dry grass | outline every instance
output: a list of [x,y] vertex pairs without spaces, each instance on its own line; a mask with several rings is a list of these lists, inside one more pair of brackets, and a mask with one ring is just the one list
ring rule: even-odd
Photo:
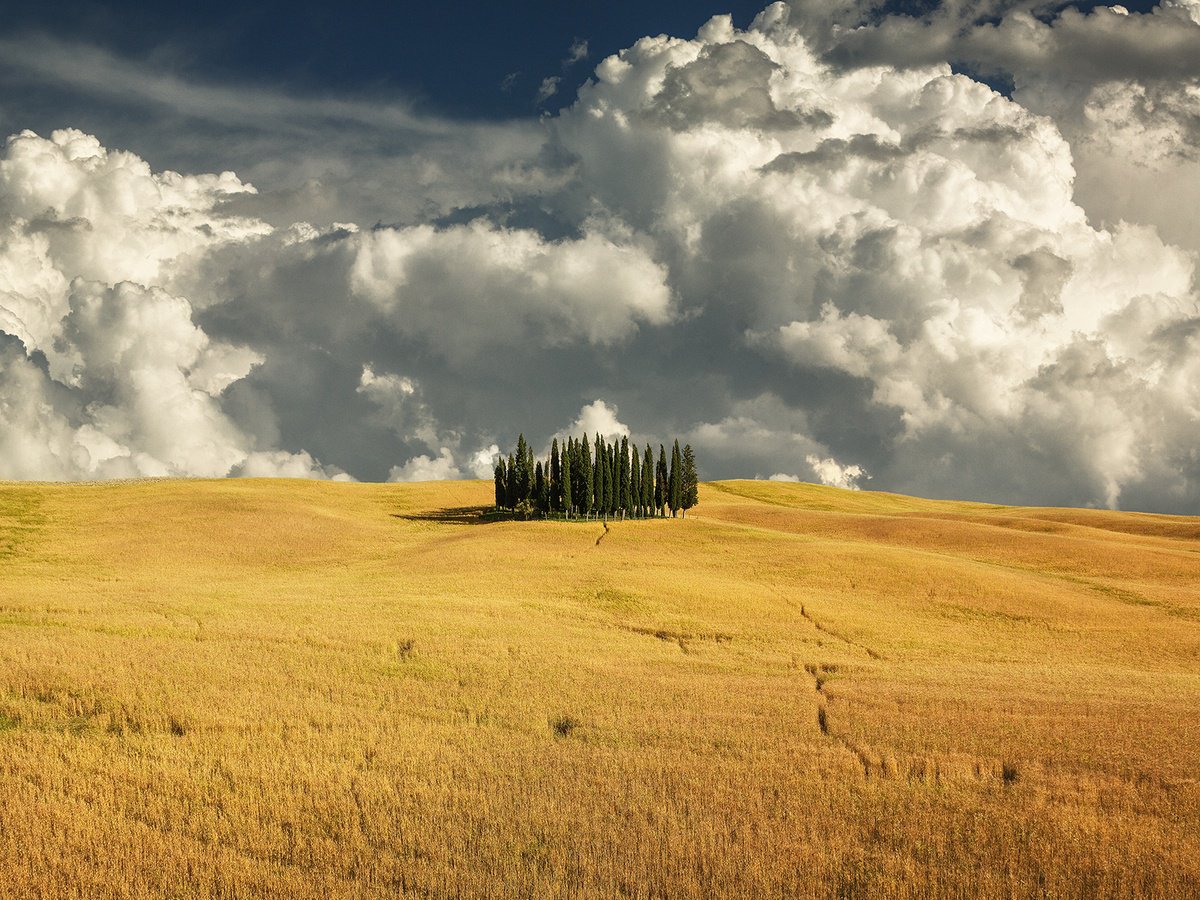
[[1012,509],[748,481],[704,485],[701,507],[686,521],[612,523],[602,544],[597,523],[472,523],[462,510],[488,502],[490,483],[381,486],[226,480],[77,486],[0,485],[0,897],[292,896],[867,897],[1196,897],[1200,887],[1200,521],[1075,510]]

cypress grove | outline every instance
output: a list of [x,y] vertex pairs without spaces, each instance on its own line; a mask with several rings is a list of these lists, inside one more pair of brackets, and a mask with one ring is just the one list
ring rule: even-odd
[[668,508],[673,516],[699,505],[699,496],[695,454],[690,445],[680,448],[679,441],[674,439],[670,455],[661,443],[657,464],[649,443],[642,452],[625,437],[610,443],[599,433],[590,441],[586,433],[580,438],[568,436],[560,442],[556,436],[546,459],[537,459],[522,432],[513,453],[499,457],[494,468],[495,508],[516,513],[521,518],[560,516],[567,518],[653,518],[666,516]]

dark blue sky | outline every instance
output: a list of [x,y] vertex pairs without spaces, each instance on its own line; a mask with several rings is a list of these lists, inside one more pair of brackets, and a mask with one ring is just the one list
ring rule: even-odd
[[[564,75],[564,102],[597,61],[648,34],[670,33],[690,37],[714,13],[731,12],[737,25],[746,26],[766,0],[675,0],[650,3],[616,0],[594,5],[562,2],[510,4],[481,2],[441,3],[370,2],[162,4],[152,9],[141,3],[17,0],[4,4],[2,34],[43,33],[65,40],[95,44],[123,56],[154,59],[190,75],[220,82],[254,82],[312,90],[405,94],[427,111],[476,117],[528,116],[535,108],[535,95],[543,77]],[[564,72],[563,61],[576,38],[589,41],[590,56]],[[500,86],[510,73],[517,73],[507,93]]]

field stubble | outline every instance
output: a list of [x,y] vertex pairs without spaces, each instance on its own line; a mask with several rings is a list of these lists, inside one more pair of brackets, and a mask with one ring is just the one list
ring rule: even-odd
[[756,482],[704,484],[701,506],[684,521],[476,524],[469,511],[488,502],[487,483],[393,486],[223,480],[71,486],[0,485],[0,897],[295,896],[861,897],[1193,897],[1200,894],[1200,523],[1193,519],[1077,510],[1014,509]]

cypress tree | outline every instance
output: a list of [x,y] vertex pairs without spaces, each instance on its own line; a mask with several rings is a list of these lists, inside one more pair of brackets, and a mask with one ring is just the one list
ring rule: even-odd
[[556,511],[562,510],[562,471],[557,436],[552,440],[549,480],[550,508]]
[[581,475],[581,484],[583,489],[578,500],[579,509],[586,515],[593,509],[594,483],[594,476],[590,454],[590,450],[586,432],[579,446],[579,467]]
[[595,444],[595,457],[594,462],[595,474],[593,482],[594,493],[593,508],[596,512],[602,515],[607,514],[607,505],[605,501],[605,478],[607,466],[606,461],[606,453],[602,436],[597,434]]
[[615,483],[616,467],[616,446],[606,446],[605,453],[606,472],[605,477],[605,509],[610,514],[615,514],[617,503],[617,492]]
[[[571,512],[571,498],[574,494],[573,487],[573,445],[572,440],[569,435],[563,442],[561,456],[562,500],[562,507],[565,512]],[[570,487],[566,486],[570,483]]]
[[610,514],[616,514],[619,503],[619,489],[617,465],[617,449],[618,445],[615,443],[607,446],[608,469],[606,483],[606,501]]
[[654,468],[652,448],[647,443],[643,457],[641,483],[642,489],[641,502],[644,516],[650,517],[654,498]]
[[495,504],[497,508],[505,508],[506,504],[506,494],[507,488],[505,466],[503,456],[496,463],[494,472]]
[[573,467],[573,446],[568,438],[565,448],[564,464],[562,468],[560,507],[568,519],[571,515],[573,498],[572,493]]
[[640,517],[641,511],[641,468],[638,447],[633,443],[632,448],[632,456],[630,466],[630,492],[631,516]]
[[[576,448],[574,439],[569,436],[566,441],[563,459],[564,499],[564,506],[568,515],[572,512],[578,498],[577,483],[578,474],[576,456]],[[564,486],[568,483],[570,484],[568,497],[568,489]]]
[[690,444],[686,444],[683,450],[682,463],[682,506],[684,517],[686,519],[686,511],[698,505],[698,477],[696,467],[695,456]]
[[602,510],[606,517],[610,511],[609,504],[609,492],[611,488],[610,448],[606,440],[603,445],[601,458],[597,463],[603,471],[603,490],[600,502]]
[[667,478],[668,478],[667,466],[664,447],[660,443],[660,452],[656,469],[655,490],[654,494],[656,514],[660,516],[665,516],[665,508],[668,498],[667,494],[668,490]]
[[616,474],[614,491],[616,508],[623,519],[628,514],[629,501],[628,437],[622,437],[621,441],[615,446],[616,456]]
[[603,445],[604,473],[604,504],[603,509],[608,514],[613,513],[613,448],[606,440]]
[[536,505],[540,514],[544,516],[550,510],[550,483],[545,471],[550,467],[544,465],[539,461],[536,465],[535,472],[536,494]]
[[598,511],[597,494],[597,490],[602,499],[602,475],[599,470],[598,463],[600,447],[600,436],[596,435],[591,447],[592,455],[592,468],[593,472],[592,481],[592,487],[593,491],[591,501],[591,507],[593,511]]
[[582,512],[583,508],[584,486],[585,479],[582,469],[582,450],[579,439],[572,439],[571,446],[572,499],[576,510]]
[[613,497],[617,487],[613,472],[613,462],[617,459],[616,449],[606,440],[604,447],[604,509],[610,517],[617,509],[617,504]]
[[514,504],[530,498],[533,487],[533,475],[532,466],[529,461],[530,450],[522,432],[519,436],[516,452],[517,478],[517,495],[514,499]]
[[615,491],[617,508],[623,518],[628,514],[629,505],[628,501],[629,493],[628,440],[627,436],[623,436],[617,447],[617,470]]
[[623,491],[621,477],[620,444],[615,442],[612,448],[613,464],[613,491],[614,497],[612,506],[614,513],[619,513],[623,508]]
[[511,509],[515,507],[518,501],[517,496],[517,473],[514,456],[510,452],[506,471],[507,479],[506,502],[507,508]]
[[668,504],[674,518],[682,505],[682,462],[678,440],[674,441],[670,467],[668,497]]

